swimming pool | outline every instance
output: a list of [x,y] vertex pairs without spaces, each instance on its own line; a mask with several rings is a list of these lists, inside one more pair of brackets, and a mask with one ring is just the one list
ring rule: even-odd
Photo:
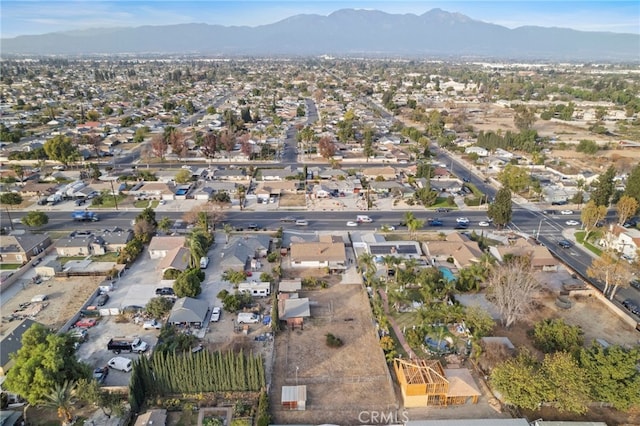
[[183,195],[187,194],[188,190],[189,189],[179,189],[177,190],[176,191],[176,195]]
[[443,275],[444,278],[451,282],[456,280],[456,278],[449,268],[448,268],[441,266],[437,268]]

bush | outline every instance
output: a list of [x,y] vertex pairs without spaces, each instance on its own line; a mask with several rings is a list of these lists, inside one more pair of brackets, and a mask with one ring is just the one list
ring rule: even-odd
[[339,338],[330,333],[328,333],[324,336],[326,336],[326,342],[327,346],[334,348],[337,348],[343,346],[343,341]]
[[279,257],[279,254],[276,252],[272,252],[267,255],[267,260],[269,263],[273,263],[277,261]]
[[163,274],[163,279],[166,280],[174,280],[178,278],[182,272],[176,269],[171,268],[166,270],[165,270]]

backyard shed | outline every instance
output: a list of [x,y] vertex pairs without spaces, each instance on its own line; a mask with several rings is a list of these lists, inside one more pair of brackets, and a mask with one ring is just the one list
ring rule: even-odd
[[306,409],[306,405],[307,393],[306,385],[300,385],[296,386],[283,386],[282,391],[281,404],[283,409],[292,410],[297,410],[302,411]]

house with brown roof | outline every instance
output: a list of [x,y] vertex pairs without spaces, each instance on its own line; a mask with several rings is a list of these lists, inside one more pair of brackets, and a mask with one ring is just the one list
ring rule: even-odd
[[500,262],[504,261],[505,257],[530,257],[532,267],[546,271],[553,271],[557,270],[559,263],[558,261],[545,246],[537,244],[533,241],[522,238],[519,238],[514,241],[512,241],[506,246],[491,246],[489,250],[492,255]]
[[296,182],[289,180],[282,181],[272,181],[260,182],[256,188],[254,192],[258,198],[260,198],[263,200],[267,200],[271,197],[279,196],[283,193],[296,193],[297,189]]
[[175,269],[179,271],[185,271],[189,266],[191,255],[189,248],[180,246],[182,247],[176,247],[168,251],[166,255],[161,259],[157,267],[164,272],[168,269]]
[[158,259],[163,258],[167,256],[169,252],[178,248],[185,246],[186,238],[183,236],[155,236],[150,240],[148,249],[151,259]]
[[451,259],[457,268],[464,268],[469,266],[476,262],[482,255],[482,251],[477,242],[473,241],[466,236],[460,233],[455,232],[447,235],[445,241],[430,241],[424,244],[425,251],[429,259],[435,262],[445,262]]
[[394,168],[389,166],[383,167],[371,167],[363,169],[362,173],[364,177],[365,177],[369,180],[375,180],[377,177],[381,177],[385,180],[393,180],[397,179],[398,172]]
[[48,235],[25,233],[21,234],[12,234],[3,236],[0,240],[0,260],[4,263],[22,264],[27,262],[33,257],[42,252],[51,245],[51,240]]
[[297,268],[328,268],[332,272],[343,272],[346,268],[346,258],[345,245],[342,238],[329,235],[321,235],[319,241],[311,242],[291,242],[290,247],[290,262],[292,267]]

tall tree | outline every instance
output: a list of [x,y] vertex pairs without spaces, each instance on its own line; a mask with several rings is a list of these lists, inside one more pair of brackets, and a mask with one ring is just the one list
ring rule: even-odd
[[615,293],[619,287],[628,287],[632,277],[632,272],[627,262],[621,261],[619,257],[610,249],[603,251],[600,257],[594,259],[587,270],[587,275],[592,278],[602,281],[604,284],[603,294],[613,300]]
[[10,192],[7,192],[0,194],[0,204],[7,205],[17,205],[22,203],[23,199],[21,195],[17,193]]
[[493,385],[502,395],[507,403],[523,408],[535,411],[546,398],[546,384],[541,378],[539,374],[539,365],[533,356],[528,351],[524,350],[515,357],[495,367],[491,373],[491,381]]
[[318,144],[318,151],[323,158],[327,159],[333,157],[336,151],[336,147],[335,143],[331,137],[327,136],[324,136],[319,139]]
[[640,372],[637,368],[637,363],[640,358],[640,352],[639,348],[625,349],[617,345],[605,348],[598,344],[594,344],[588,349],[582,349],[578,358],[580,365],[584,371],[589,385],[592,400],[611,403],[617,410],[626,410],[633,405],[640,406]]
[[599,206],[604,206],[608,207],[610,199],[614,192],[614,178],[616,174],[616,170],[613,166],[609,166],[609,168],[602,174],[598,178],[593,186],[593,189],[591,193],[591,199]]
[[7,373],[3,388],[20,395],[27,400],[30,405],[37,405],[43,403],[56,385],[61,385],[66,381],[71,382],[90,376],[90,367],[76,359],[74,345],[74,339],[67,334],[56,334],[42,325],[35,323],[23,335],[21,348],[12,357],[15,363]]
[[418,220],[413,213],[409,211],[404,213],[404,220],[409,231],[410,238],[414,238],[416,231],[424,226],[424,220]]
[[512,259],[500,266],[494,267],[488,279],[489,286],[488,295],[498,308],[504,326],[508,328],[515,322],[525,317],[533,308],[531,299],[540,286],[534,274],[531,264],[531,259],[524,257],[517,257]]
[[49,159],[59,162],[66,166],[75,161],[79,158],[79,153],[77,148],[72,142],[71,138],[62,135],[58,135],[47,141],[45,143],[43,147]]
[[516,193],[521,192],[530,185],[530,174],[526,169],[512,164],[508,164],[498,173],[497,180],[505,187]]
[[541,366],[541,375],[546,386],[545,398],[546,402],[551,402],[560,411],[566,411],[576,413],[583,413],[587,411],[589,389],[586,375],[583,369],[581,369],[573,355],[567,352],[557,352],[555,353],[546,355]]
[[25,172],[24,167],[18,164],[10,164],[10,169],[15,173],[21,183],[24,181]]
[[637,164],[632,170],[627,178],[625,188],[624,194],[633,198],[640,203],[640,164]]
[[622,225],[631,217],[635,214],[640,204],[636,199],[628,195],[623,195],[616,204],[616,210],[618,214],[618,224]]
[[200,258],[205,257],[209,246],[209,241],[207,235],[202,230],[198,230],[191,233],[188,237],[186,241],[186,245],[189,249],[190,253],[190,259],[189,264],[191,268],[198,268],[200,264]]
[[195,269],[191,269],[184,272],[175,280],[174,287],[175,292],[176,296],[180,298],[185,297],[196,297],[200,294],[202,290],[200,280],[197,274],[199,272]]
[[604,205],[598,205],[594,200],[590,200],[583,208],[581,212],[581,219],[585,232],[584,240],[587,241],[591,233],[597,226],[599,222],[603,220],[606,216],[607,212],[607,207]]
[[501,228],[508,224],[512,219],[512,207],[511,190],[506,187],[502,187],[496,194],[494,202],[489,205],[487,213],[488,217],[494,221],[495,226]]
[[166,155],[168,149],[168,145],[164,137],[159,134],[157,134],[152,137],[150,144],[152,153],[162,161],[163,161]]

